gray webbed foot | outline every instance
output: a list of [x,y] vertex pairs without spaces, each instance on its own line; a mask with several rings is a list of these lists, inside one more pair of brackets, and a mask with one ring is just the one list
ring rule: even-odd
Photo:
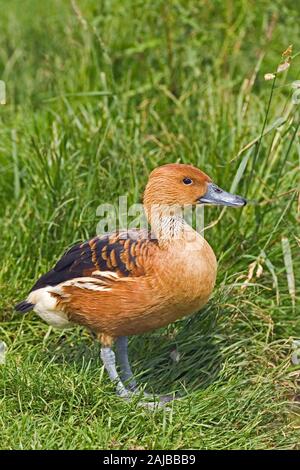
[[121,379],[116,368],[116,361],[114,351],[109,347],[101,347],[101,358],[110,378],[116,385],[116,392],[118,396],[128,401],[129,401],[136,397],[140,396],[141,399],[138,404],[146,408],[151,409],[161,408],[174,399],[171,395],[165,396],[155,396],[144,391],[138,386],[136,381],[133,376],[128,358],[128,344],[127,337],[119,337],[116,342],[118,360],[121,371]]

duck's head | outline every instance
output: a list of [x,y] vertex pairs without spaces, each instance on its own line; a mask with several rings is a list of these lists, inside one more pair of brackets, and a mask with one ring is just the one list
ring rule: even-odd
[[144,203],[146,208],[152,205],[176,205],[180,206],[202,204],[208,204],[238,207],[246,205],[247,201],[242,197],[225,191],[212,182],[211,178],[199,169],[191,165],[183,164],[167,164],[154,169],[151,173],[144,194]]

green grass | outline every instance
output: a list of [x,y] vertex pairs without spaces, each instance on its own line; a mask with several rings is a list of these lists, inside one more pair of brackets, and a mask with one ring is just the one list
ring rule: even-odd
[[[290,68],[271,81],[264,81],[264,74],[275,71],[288,44],[294,44],[293,54],[300,52],[298,10],[295,2],[241,1],[106,1],[92,0],[72,2],[25,0],[0,1],[0,78],[7,83],[7,104],[0,107],[1,326],[0,337],[9,346],[5,365],[0,365],[0,406],[1,448],[18,449],[130,448],[161,449],[289,449],[299,448],[299,367],[291,364],[292,340],[300,337],[299,303],[293,293],[292,271],[299,286],[299,240],[297,202],[300,151],[299,132],[299,105],[292,105],[292,81],[299,79],[300,55],[293,59]],[[243,211],[206,209],[206,224],[219,221],[205,233],[219,260],[218,284],[207,307],[199,314],[151,334],[130,339],[130,357],[141,382],[156,392],[177,391],[184,398],[172,404],[172,409],[152,412],[117,399],[99,360],[99,345],[81,328],[65,333],[51,330],[32,314],[21,316],[13,312],[13,304],[23,299],[37,277],[51,266],[70,244],[94,235],[97,223],[96,208],[101,202],[118,202],[118,196],[127,194],[131,203],[139,200],[150,170],[161,164],[178,161],[197,164],[221,186],[245,196],[252,201]],[[176,345],[182,358],[176,366],[168,356]],[[245,289],[241,287],[255,261],[254,275]],[[282,237],[287,237],[291,252],[283,252]],[[255,276],[260,265],[263,273]]]

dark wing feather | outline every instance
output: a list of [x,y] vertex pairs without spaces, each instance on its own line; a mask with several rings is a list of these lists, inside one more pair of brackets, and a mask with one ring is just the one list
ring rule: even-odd
[[68,250],[57,263],[54,268],[40,278],[33,287],[31,291],[48,286],[53,286],[58,284],[78,277],[91,276],[97,271],[110,271],[115,272],[121,276],[139,276],[144,274],[144,270],[140,261],[142,256],[148,248],[149,244],[157,244],[157,241],[151,238],[151,234],[143,230],[129,230],[105,235],[100,237],[96,237],[86,242],[75,245]]

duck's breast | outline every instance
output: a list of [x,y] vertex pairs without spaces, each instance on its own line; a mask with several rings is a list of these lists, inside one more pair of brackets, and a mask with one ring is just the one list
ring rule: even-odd
[[162,253],[160,262],[157,266],[156,276],[158,284],[162,290],[167,293],[168,298],[173,302],[178,304],[183,303],[187,309],[191,308],[196,309],[203,305],[208,299],[213,289],[216,280],[217,264],[215,254],[210,246],[203,237],[197,235],[196,239],[189,242],[180,240],[174,242]]

